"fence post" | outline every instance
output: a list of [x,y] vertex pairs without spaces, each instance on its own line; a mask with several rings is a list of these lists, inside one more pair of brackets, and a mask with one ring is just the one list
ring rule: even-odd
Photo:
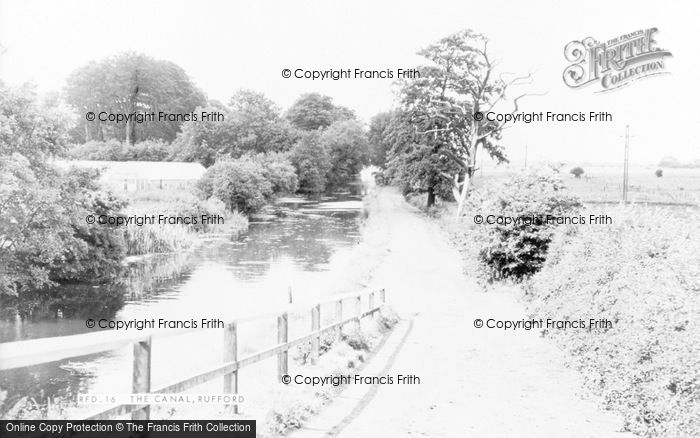
[[314,333],[311,342],[311,364],[316,365],[318,361],[319,356],[320,344],[320,333],[317,332],[320,330],[320,304],[316,304],[312,309],[311,318],[311,329]]
[[379,290],[379,296],[380,304],[379,302],[380,308],[379,314],[380,316],[382,315],[381,310],[381,306],[384,306],[386,303],[386,293],[384,288],[383,288]]
[[[369,296],[369,310],[372,312],[375,306],[375,293],[376,292],[372,291]],[[373,312],[371,316],[372,319],[376,319],[377,315],[376,316],[376,312]]]
[[[151,354],[152,338],[149,336],[147,340],[134,343],[133,354],[133,366],[132,393],[149,393],[151,384]],[[139,410],[132,412],[132,420],[148,420],[150,415],[150,405]]]
[[361,327],[361,316],[362,312],[361,301],[361,295],[358,295],[355,300],[355,304],[356,320],[357,330],[359,331]]
[[[237,324],[233,322],[225,326],[224,337],[224,362],[237,362]],[[224,394],[238,394],[238,370],[231,373],[224,376]],[[233,412],[238,415],[238,404],[233,404]]]
[[[336,302],[336,314],[339,322],[343,320],[343,300],[341,299]],[[342,332],[343,326],[339,324],[337,334],[337,342],[340,342],[342,339]]]
[[[278,344],[286,344],[288,341],[288,315],[286,312],[278,316]],[[288,374],[288,350],[286,349],[278,354],[278,376],[281,381],[283,376]]]

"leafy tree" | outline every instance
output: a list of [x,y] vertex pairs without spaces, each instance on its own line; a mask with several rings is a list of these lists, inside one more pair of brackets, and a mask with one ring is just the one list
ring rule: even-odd
[[406,114],[398,111],[393,114],[389,123],[384,131],[383,140],[389,149],[386,169],[383,173],[384,179],[400,186],[404,194],[411,193],[427,193],[427,209],[434,205],[438,196],[447,200],[452,199],[452,180],[449,176],[460,169],[454,161],[439,153],[440,144],[436,142],[428,135],[419,133]]
[[161,111],[172,114],[190,113],[206,103],[204,95],[193,83],[182,68],[170,61],[156,60],[142,54],[128,52],[97,62],[92,62],[76,70],[69,76],[64,92],[67,101],[81,112],[79,131],[83,134],[84,141],[114,138],[133,145],[138,139],[160,139],[170,142],[175,138],[180,129],[181,121],[160,121],[155,123],[113,122],[88,121],[83,117],[88,111],[97,114],[101,112],[130,114],[135,112],[144,113]]
[[[172,145],[172,158],[177,161],[196,161],[207,167],[213,165],[217,159],[227,156],[235,147],[235,132],[230,126],[231,114],[227,108],[224,112],[225,121],[221,123],[213,123],[200,120],[187,122],[183,125],[182,130],[175,140]],[[222,111],[218,106],[202,108],[197,111]]]
[[580,167],[575,167],[571,169],[570,172],[576,178],[580,178],[584,173],[584,169]]
[[269,99],[261,93],[250,90],[239,90],[234,94],[229,104],[231,108],[231,127],[234,131],[234,141],[236,150],[228,151],[229,155],[235,156],[250,152],[254,153],[283,152],[290,149],[294,141],[295,134],[290,124],[282,118],[280,109]]
[[289,122],[282,118],[279,110],[275,104],[261,93],[248,90],[238,90],[230,100],[230,108],[223,108],[219,105],[209,107],[202,111],[219,111],[224,113],[225,118],[224,122],[205,122],[200,120],[186,123],[173,146],[173,158],[188,161],[199,161],[205,166],[211,166],[218,158],[238,158],[248,153],[284,152],[290,150],[297,135]]
[[62,214],[60,189],[55,186],[42,181],[40,175],[33,169],[29,160],[18,153],[0,156],[0,293],[4,294],[17,295],[21,290],[51,284],[49,277],[50,269],[54,261],[60,257],[64,241],[70,236],[70,227]]
[[354,180],[365,165],[369,164],[369,148],[366,134],[360,124],[353,120],[337,121],[323,131],[320,138],[321,144],[328,150],[331,166],[327,174],[327,185],[333,188],[343,187]]
[[62,154],[66,149],[68,137],[67,132],[73,125],[74,114],[67,108],[59,104],[51,106],[45,103],[40,103],[33,87],[26,85],[19,88],[8,88],[0,81],[0,156],[10,156],[14,153],[20,154],[27,159],[32,166],[42,165],[50,157]]
[[294,167],[298,178],[299,192],[318,194],[325,191],[327,182],[327,176],[331,169],[331,161],[328,153],[321,143],[320,136],[320,132],[314,131],[303,134],[290,151],[290,160]]
[[377,114],[371,119],[368,136],[370,152],[370,160],[371,164],[381,168],[386,167],[387,155],[392,146],[389,132],[392,119],[396,116],[396,112],[383,112]]
[[309,131],[327,127],[337,121],[355,119],[355,114],[347,108],[334,105],[331,97],[315,93],[308,93],[300,96],[288,110],[285,116],[291,123],[296,128]]
[[25,87],[17,90],[1,87],[0,92],[0,113],[3,120],[0,136],[0,294],[16,295],[27,290],[53,284],[60,281],[101,280],[111,278],[120,267],[124,245],[119,231],[108,227],[86,224],[85,219],[88,214],[116,214],[121,205],[118,201],[97,190],[96,174],[73,170],[65,172],[53,168],[47,160],[64,149],[69,125],[65,123],[65,113],[61,107],[46,107],[38,103],[32,89]]
[[[452,175],[454,196],[457,202],[457,217],[462,214],[476,168],[477,151],[481,148],[498,161],[507,161],[503,148],[499,143],[504,123],[490,121],[482,115],[494,109],[496,105],[506,100],[507,90],[526,81],[530,77],[517,77],[508,81],[496,75],[495,64],[489,55],[486,38],[469,30],[464,30],[444,38],[418,53],[429,61],[430,65],[420,67],[421,78],[405,81],[401,90],[403,108],[420,133],[431,135],[431,141],[439,146],[436,152],[455,161],[460,170]],[[512,111],[517,113],[519,96],[512,101],[514,107]]]
[[89,215],[97,216],[118,216],[126,203],[113,195],[102,191],[98,183],[99,172],[94,169],[73,168],[61,175],[60,182],[61,204],[64,209],[63,220],[69,223],[71,228],[71,235],[64,240],[60,259],[55,261],[50,272],[51,280],[57,282],[78,282],[111,280],[119,275],[122,268],[121,263],[126,253],[126,246],[122,232],[116,228],[105,225],[87,223],[85,218]]

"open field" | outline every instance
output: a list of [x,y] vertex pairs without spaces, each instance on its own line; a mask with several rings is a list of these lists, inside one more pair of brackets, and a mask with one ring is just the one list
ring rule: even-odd
[[[679,205],[700,205],[700,169],[663,169],[663,177],[655,177],[656,166],[630,166],[628,201],[635,203],[645,203]],[[575,178],[568,172],[574,165],[567,165],[562,168],[561,173],[566,186],[588,203],[615,203],[622,200],[622,182],[623,178],[621,166],[614,167],[598,166],[581,166],[585,172],[581,178]],[[476,172],[475,186],[486,184],[491,180],[507,178],[521,169],[495,167]]]

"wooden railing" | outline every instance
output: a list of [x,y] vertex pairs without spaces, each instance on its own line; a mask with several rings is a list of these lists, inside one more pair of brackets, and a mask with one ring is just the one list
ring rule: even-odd
[[[226,322],[224,332],[224,363],[201,371],[194,375],[155,389],[151,388],[151,355],[153,340],[204,329],[180,329],[157,331],[140,331],[134,332],[106,331],[55,338],[45,338],[0,344],[0,370],[4,370],[42,364],[64,359],[98,353],[133,345],[133,368],[132,393],[180,393],[216,378],[224,377],[223,393],[236,394],[238,390],[238,369],[277,355],[278,380],[288,373],[288,352],[292,347],[311,341],[310,359],[313,365],[319,358],[320,336],[325,332],[337,330],[339,340],[344,326],[349,323],[359,324],[362,318],[375,314],[386,301],[385,290],[377,290],[331,296],[315,303],[290,305],[271,312],[240,318]],[[238,358],[238,328],[240,324],[277,317],[277,344],[242,358]],[[150,405],[116,405],[89,416],[85,419],[106,419],[131,413],[132,419],[150,419]],[[302,313],[311,310],[311,332],[289,341],[288,334],[289,315]],[[334,302],[336,321],[321,328],[321,307]],[[345,301],[350,301],[352,305],[350,315],[344,317]],[[363,295],[368,298],[364,311],[362,304]],[[378,294],[379,305],[375,302]]]

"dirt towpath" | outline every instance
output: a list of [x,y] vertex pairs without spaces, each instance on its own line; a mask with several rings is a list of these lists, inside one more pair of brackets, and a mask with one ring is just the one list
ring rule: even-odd
[[413,374],[420,378],[420,385],[381,385],[364,398],[353,414],[349,414],[331,435],[346,437],[538,437],[632,437],[627,433],[621,433],[621,421],[617,416],[599,410],[593,402],[580,399],[578,395],[580,386],[577,373],[565,367],[560,351],[535,331],[507,331],[474,327],[474,319],[518,320],[525,317],[524,307],[514,298],[504,293],[483,293],[462,271],[459,254],[449,243],[440,227],[406,203],[397,191],[391,188],[377,188],[374,193],[377,198],[370,220],[386,232],[387,254],[373,271],[371,286],[386,288],[388,299],[400,315],[410,321],[410,330],[391,364],[390,375]]

